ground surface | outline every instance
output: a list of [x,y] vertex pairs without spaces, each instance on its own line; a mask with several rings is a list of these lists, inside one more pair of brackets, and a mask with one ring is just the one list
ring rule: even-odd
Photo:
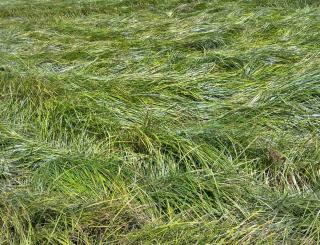
[[0,244],[315,244],[320,243],[320,13],[319,0],[211,0],[110,0],[100,1],[38,0],[1,0],[0,5]]

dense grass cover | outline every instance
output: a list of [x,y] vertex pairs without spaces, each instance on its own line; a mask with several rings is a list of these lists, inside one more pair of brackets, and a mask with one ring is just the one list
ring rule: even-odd
[[1,0],[0,8],[0,244],[320,244],[320,8],[318,0],[80,0]]

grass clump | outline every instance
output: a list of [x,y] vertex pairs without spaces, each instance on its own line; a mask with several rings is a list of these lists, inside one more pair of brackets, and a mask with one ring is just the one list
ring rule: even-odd
[[319,2],[310,0],[265,1],[255,0],[226,1],[148,0],[127,1],[65,0],[38,0],[30,1],[17,0],[0,2],[0,244],[316,244],[320,243],[319,195],[320,165],[320,111]]

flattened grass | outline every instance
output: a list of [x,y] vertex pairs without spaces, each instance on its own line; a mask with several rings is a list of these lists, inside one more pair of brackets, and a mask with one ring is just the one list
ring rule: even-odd
[[8,244],[320,244],[319,206],[320,156],[319,142],[320,116],[320,62],[319,53],[320,33],[319,2],[311,0],[189,1],[185,0],[163,1],[154,0],[120,1],[70,0],[50,1],[16,1],[0,2],[0,243]]

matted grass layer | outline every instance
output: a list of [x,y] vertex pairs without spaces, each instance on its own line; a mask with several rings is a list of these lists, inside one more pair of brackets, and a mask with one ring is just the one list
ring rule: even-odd
[[0,244],[320,244],[320,8],[318,0],[102,0],[1,0],[0,8]]

